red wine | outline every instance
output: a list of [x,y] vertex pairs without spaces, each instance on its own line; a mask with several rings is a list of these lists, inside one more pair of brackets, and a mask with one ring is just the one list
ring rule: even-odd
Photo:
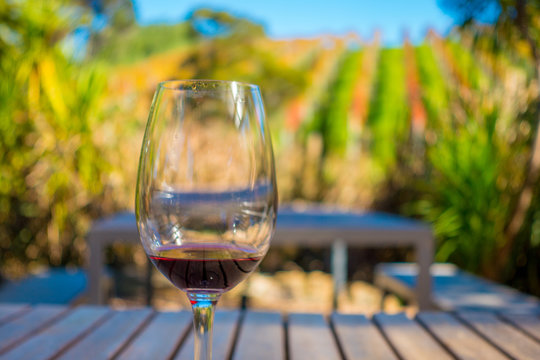
[[151,255],[150,259],[160,272],[172,282],[177,288],[189,292],[224,292],[229,290],[246,278],[257,266],[262,257],[252,249],[223,245],[191,245],[178,246],[159,249],[156,255]]

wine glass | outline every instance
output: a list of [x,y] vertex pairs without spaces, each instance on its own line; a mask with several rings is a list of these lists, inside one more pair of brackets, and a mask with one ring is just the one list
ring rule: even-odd
[[257,266],[267,251],[274,231],[277,207],[277,193],[273,155],[270,135],[258,86],[232,81],[197,80],[164,81],[159,84],[152,103],[141,150],[136,193],[136,217],[141,241],[146,252],[158,270],[188,296],[194,314],[195,359],[211,359],[212,328],[214,308],[221,294],[231,289],[247,277]]

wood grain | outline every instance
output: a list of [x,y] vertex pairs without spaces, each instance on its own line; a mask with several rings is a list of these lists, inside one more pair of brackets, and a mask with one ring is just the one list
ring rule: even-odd
[[28,305],[24,304],[2,304],[0,307],[0,323],[6,322],[15,317],[20,315],[26,311],[30,309]]
[[186,311],[180,312],[168,312],[158,313],[150,322],[131,342],[119,355],[118,359],[150,359],[154,360],[165,359],[169,359],[176,350],[178,344],[184,336],[191,326],[191,313]]
[[91,360],[108,359],[112,358],[138,328],[153,312],[149,309],[138,309],[140,310],[117,311],[110,315],[107,320],[87,336],[64,353],[59,359],[66,360],[70,359],[77,360],[87,359]]
[[344,354],[347,359],[364,359],[368,360],[373,359],[383,360],[398,359],[390,347],[376,327],[364,315],[347,315],[334,313],[331,317],[335,331],[342,347]]
[[505,320],[511,323],[525,332],[540,342],[540,318],[538,315],[528,314],[501,314],[500,316]]
[[381,314],[376,314],[373,319],[380,327],[401,358],[415,360],[431,360],[436,359],[444,360],[452,358],[435,339],[424,330],[419,324],[405,316],[406,315],[402,313],[397,315]]
[[0,359],[16,359],[20,360],[27,359],[32,360],[49,359],[63,350],[67,348],[94,325],[100,321],[103,316],[110,312],[109,308],[85,306],[77,308],[45,330],[38,333],[18,346],[1,355]]
[[268,360],[278,360],[285,359],[285,346],[284,329],[282,317],[279,313],[267,312],[260,312],[248,311],[245,315],[240,330],[235,350],[232,359],[237,360],[249,360],[253,359]]
[[289,348],[291,360],[296,360],[341,359],[340,353],[328,323],[321,314],[291,314],[289,317],[289,325],[288,329],[289,335]]
[[[236,311],[217,311],[214,326],[214,358],[238,360],[256,359],[260,360],[375,359],[465,359],[540,359],[540,317],[536,314],[497,314],[488,312],[464,311],[456,313],[422,312],[413,320],[403,315],[375,314],[372,320],[360,315],[332,314],[330,323],[320,314],[290,314],[284,326],[283,316],[277,313],[246,311],[243,315]],[[0,324],[0,360],[89,359],[192,359],[193,353],[191,312],[163,313],[146,308],[123,311],[114,311],[107,307],[82,306],[77,308],[49,305],[26,306],[0,305],[0,314],[7,314],[9,320]]]
[[0,353],[4,352],[45,326],[49,324],[62,313],[66,312],[67,308],[63,306],[47,305],[43,305],[36,308],[32,308],[21,316],[18,317],[11,321],[0,326],[0,339],[2,339],[0,345]]
[[417,314],[417,319],[427,327],[431,333],[435,335],[457,358],[470,360],[483,358],[493,360],[498,360],[507,359],[507,357],[458,320],[453,316],[447,313],[433,312],[425,312]]
[[536,360],[540,358],[540,344],[526,335],[511,325],[500,320],[495,314],[487,312],[467,312],[458,312],[459,317],[496,345],[510,356],[517,359],[527,359]]

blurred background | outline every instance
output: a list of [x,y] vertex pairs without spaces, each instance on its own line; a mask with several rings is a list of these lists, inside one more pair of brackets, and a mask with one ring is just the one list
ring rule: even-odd
[[[0,0],[0,272],[3,282],[21,278],[47,267],[83,267],[87,250],[84,238],[93,220],[124,210],[133,210],[135,181],[141,142],[153,92],[160,80],[202,78],[246,81],[260,85],[272,131],[281,203],[323,203],[345,209],[380,210],[420,219],[432,224],[436,237],[436,261],[451,261],[461,268],[540,296],[540,141],[537,136],[540,112],[540,4],[534,1],[506,0],[335,1],[310,5],[298,0],[266,2],[197,1],[132,0]],[[332,305],[320,290],[331,285],[328,252],[291,247],[272,250],[252,281],[237,291],[261,294],[260,307],[280,296],[318,311]],[[141,303],[146,257],[141,248],[117,245],[106,253],[111,276],[111,302]],[[366,306],[365,297],[377,302],[376,290],[369,286],[373,263],[410,259],[409,250],[352,250],[350,276],[353,281],[343,307]],[[178,305],[180,296],[157,274],[153,281],[162,292],[154,304],[165,307]]]

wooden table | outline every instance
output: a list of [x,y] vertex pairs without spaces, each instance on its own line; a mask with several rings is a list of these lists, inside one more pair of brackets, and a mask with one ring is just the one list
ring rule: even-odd
[[[276,231],[271,246],[295,245],[309,247],[327,247],[332,249],[332,272],[336,295],[341,290],[347,279],[347,247],[411,247],[415,250],[418,272],[415,293],[420,309],[432,309],[431,294],[431,280],[429,269],[433,262],[434,244],[433,234],[430,227],[421,222],[386,213],[360,212],[341,212],[335,209],[311,206],[303,208],[282,207],[278,212]],[[123,213],[94,223],[87,237],[89,252],[88,266],[89,298],[93,304],[103,303],[103,292],[100,284],[104,265],[103,254],[106,247],[116,242],[140,243],[134,213]]]
[[[528,314],[496,314],[485,312],[422,312],[413,320],[402,314],[392,315],[381,313],[369,318],[359,315],[332,314],[329,318],[319,314],[283,314],[265,312],[226,310],[217,310],[214,328],[214,359],[289,359],[293,360],[342,359],[491,359],[540,359],[540,316]],[[71,307],[47,305],[5,305],[0,305],[0,359],[192,359],[193,340],[190,312],[157,312],[149,308],[121,311],[102,306],[87,306]]]

